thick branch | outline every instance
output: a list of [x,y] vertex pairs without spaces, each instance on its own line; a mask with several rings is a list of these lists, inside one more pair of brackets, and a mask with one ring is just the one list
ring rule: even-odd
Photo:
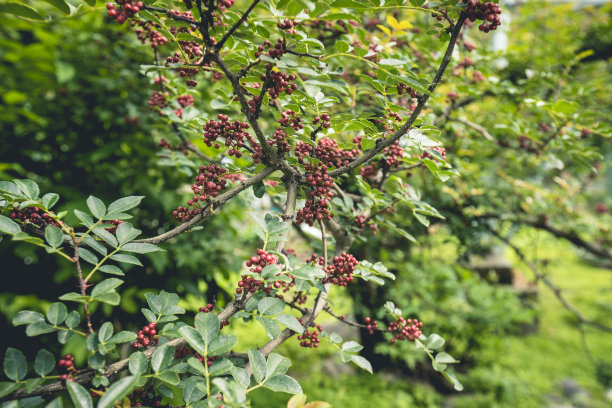
[[332,177],[336,177],[345,173],[349,172],[367,162],[384,149],[394,143],[406,134],[417,118],[431,95],[435,90],[439,83],[446,69],[452,58],[453,51],[458,37],[466,17],[463,12],[460,16],[451,33],[451,37],[444,56],[432,82],[428,88],[428,93],[422,95],[415,109],[407,121],[391,136],[384,140],[379,140],[375,148],[369,150],[361,156],[348,164],[328,173]]

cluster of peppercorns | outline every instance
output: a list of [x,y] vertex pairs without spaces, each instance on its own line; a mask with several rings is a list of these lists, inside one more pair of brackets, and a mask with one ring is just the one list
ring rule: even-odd
[[320,126],[324,128],[328,128],[331,126],[330,121],[330,115],[326,113],[324,113],[320,115],[322,116],[315,116],[312,123],[316,125],[320,122],[322,122]]
[[366,327],[365,327],[369,334],[372,335],[374,334],[374,331],[379,329],[377,320],[374,320],[369,317],[366,317],[364,320]]
[[459,95],[455,92],[451,92],[453,91],[446,93],[446,102],[449,103],[455,101],[459,98]]
[[236,0],[218,0],[217,5],[221,11],[225,11],[228,8],[232,7],[235,1]]
[[468,14],[468,19],[472,22],[479,20],[483,20],[483,23],[479,25],[479,30],[488,33],[488,32],[496,29],[501,23],[499,15],[501,12],[499,5],[492,2],[482,2],[478,0],[464,0],[466,7],[464,12]]
[[[28,207],[21,209],[15,208],[14,207],[9,216],[11,219],[15,219],[24,222],[28,222],[37,226],[38,227],[43,228],[49,225],[60,227],[60,224],[53,219],[50,215],[44,212],[38,207]],[[52,214],[54,214],[54,211],[48,211]]]
[[366,181],[371,184],[373,184],[376,180],[379,171],[376,165],[376,163],[371,163],[367,165],[362,167],[361,166],[360,173],[361,177]]
[[486,79],[483,74],[479,71],[474,71],[472,74],[471,83],[475,84],[476,83],[481,82],[486,80]]
[[107,231],[114,234],[115,232],[116,234],[117,227],[125,221],[119,220],[105,220],[104,222],[113,226],[111,227],[106,228]]
[[304,126],[301,122],[301,117],[297,116],[296,112],[290,110],[286,110],[288,111],[281,112],[281,117],[278,121],[282,126],[287,127],[291,127],[296,131],[300,130],[304,128]]
[[291,147],[287,140],[287,134],[281,128],[277,128],[274,133],[271,140],[270,138],[267,142],[270,146],[276,145],[278,153],[285,152],[289,152],[291,149]]
[[[269,83],[269,94],[272,99],[277,99],[281,93],[285,93],[290,96],[293,92],[293,91],[297,90],[297,84],[289,82],[295,80],[296,78],[295,74],[288,74],[282,71],[278,70],[271,70],[271,66],[269,63],[267,68],[269,71],[268,79]],[[262,75],[260,79],[262,80],[266,80],[266,75]]]
[[230,147],[228,154],[239,158],[243,155],[238,149],[244,146],[245,139],[252,142],[252,136],[245,130],[250,128],[249,123],[238,121],[230,122],[228,116],[222,114],[218,114],[217,117],[218,120],[212,119],[208,121],[204,127],[204,141],[207,146],[213,146],[218,149],[220,148],[220,144],[215,141],[219,138],[224,138],[225,140],[224,145]]
[[418,93],[412,88],[400,82],[397,86],[397,91],[399,96],[403,95],[404,94],[408,94],[413,98],[418,98]]
[[58,361],[58,366],[65,368],[68,373],[60,374],[60,379],[64,384],[66,380],[74,381],[74,379],[71,375],[76,370],[74,366],[74,357],[70,354],[65,354],[63,358]]
[[203,202],[208,200],[212,197],[216,197],[225,186],[227,182],[222,176],[228,170],[215,164],[211,164],[208,166],[200,166],[198,175],[196,176],[195,181],[191,188],[195,195],[191,199],[187,201],[187,205],[194,208],[191,209],[179,206],[173,213],[173,217],[180,222],[184,222],[189,220],[199,213],[201,209],[199,202]]
[[[197,84],[197,82],[191,78],[199,72],[199,67],[182,67],[180,68],[175,68],[181,78],[186,78],[186,85],[194,88]],[[177,51],[173,55],[166,58],[166,66],[169,66],[171,64],[183,64],[188,63],[181,58],[181,53]]]
[[212,312],[213,308],[214,310],[214,305],[210,303],[207,303],[205,307],[201,307],[199,308],[199,312],[207,313]]
[[605,203],[598,203],[595,208],[595,211],[599,214],[604,214],[608,213],[608,208]]
[[153,95],[149,98],[148,103],[150,109],[159,111],[167,105],[167,100],[168,94],[167,92],[163,92],[153,91]]
[[156,30],[160,26],[156,23],[144,20],[130,20],[130,26],[135,27],[134,31],[142,44],[145,44],[148,39],[153,49],[158,48],[159,46],[168,42],[168,39]]
[[327,173],[327,166],[322,163],[312,164],[308,163],[305,165],[306,175],[306,181],[311,187],[308,198],[303,208],[299,210],[296,216],[296,223],[300,224],[305,222],[309,225],[313,225],[315,221],[322,220],[328,220],[332,217],[328,207],[329,202],[334,195],[334,193],[330,191],[333,184],[333,180]]
[[108,11],[108,15],[116,20],[120,24],[124,23],[128,19],[139,13],[139,11],[143,9],[144,5],[141,1],[133,2],[130,0],[116,0],[116,3],[120,6],[118,10],[113,3],[107,3],[106,7]]
[[193,106],[194,102],[194,100],[193,96],[189,94],[185,94],[178,97],[177,100],[178,102],[182,107]]
[[[257,256],[253,256],[245,263],[252,273],[260,274],[265,266],[278,263],[277,257],[261,249],[257,249]],[[238,287],[235,292],[238,294],[249,292],[254,293],[263,287],[265,282],[257,280],[256,278],[246,275],[241,275],[242,280],[238,282]],[[280,288],[280,282],[277,281],[272,285],[276,288]],[[268,294],[273,289],[270,287],[266,289]]]
[[132,344],[133,348],[138,348],[142,347],[145,348],[149,346],[158,344],[159,340],[157,336],[156,322],[150,322],[150,323],[142,327],[142,329],[138,331],[137,336],[137,341]]
[[414,341],[419,337],[420,337],[422,333],[421,329],[423,325],[418,319],[405,319],[400,316],[397,321],[392,322],[388,325],[387,330],[393,334],[393,336],[390,341],[391,344],[394,344],[396,340],[399,341],[405,340]]
[[268,50],[267,55],[271,58],[276,59],[280,59],[286,52],[284,40],[283,38],[278,38],[276,43],[272,47],[272,44],[269,40],[265,40],[263,45],[258,46],[255,56],[257,58],[266,50]]
[[322,330],[321,326],[317,325],[316,329],[311,330],[309,329],[305,330],[302,334],[297,336],[297,339],[300,340],[300,346],[306,348],[317,348],[320,342],[319,334]]
[[[444,147],[440,146],[436,146],[431,149],[436,151],[440,154],[444,161],[446,161],[446,150]],[[436,160],[438,159],[436,158],[426,151],[424,151],[421,156],[421,158],[424,158]]]
[[366,226],[370,228],[372,235],[376,235],[379,229],[378,225],[374,223],[369,222],[368,218],[364,215],[360,215],[355,217],[354,221],[354,225],[355,225],[358,231],[358,233],[362,233]]
[[340,149],[336,141],[329,138],[322,138],[317,142],[317,146],[313,148],[311,145],[303,142],[298,142],[296,145],[295,153],[300,163],[305,164],[306,163],[305,158],[307,155],[314,154],[314,157],[318,158],[328,166],[334,166],[338,168],[347,164],[360,153],[357,149],[348,150]]
[[298,26],[298,22],[294,19],[289,19],[287,18],[282,21],[283,22],[279,22],[278,21],[277,26],[279,29],[287,31],[290,34],[295,34],[298,32],[297,31],[294,27]]
[[400,147],[399,142],[396,142],[383,149],[383,151],[385,154],[384,160],[386,165],[390,168],[398,166],[402,157],[404,152],[402,148]]
[[151,407],[160,407],[161,405],[162,396],[158,395],[156,396],[154,392],[150,393],[141,388],[136,388],[133,392],[129,394],[130,406],[139,407],[144,407],[142,406]]
[[476,45],[473,43],[467,40],[464,40],[463,43],[463,47],[467,50],[465,51],[472,52],[475,48],[476,50]]
[[359,263],[354,256],[353,256],[344,252],[338,256],[334,256],[332,264],[328,266],[326,271],[327,275],[322,281],[324,283],[330,283],[345,287],[354,281],[353,273],[356,267]]

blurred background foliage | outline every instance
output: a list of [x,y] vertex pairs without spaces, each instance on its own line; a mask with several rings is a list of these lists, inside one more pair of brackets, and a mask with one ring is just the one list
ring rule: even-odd
[[[505,22],[508,46],[496,51],[490,39],[469,31],[480,50],[469,73],[478,69],[488,80],[474,85],[466,71],[444,81],[424,119],[433,124],[444,112],[446,94],[451,91],[472,100],[440,126],[450,162],[462,173],[444,188],[415,171],[405,178],[447,218],[426,228],[414,222],[408,229],[422,245],[409,245],[405,239],[388,233],[369,234],[353,250],[358,259],[380,260],[399,277],[394,284],[382,287],[364,286],[341,296],[333,310],[351,317],[383,316],[380,300],[387,297],[447,339],[447,349],[463,362],[458,368],[466,391],[454,395],[409,343],[389,347],[381,337],[348,330],[326,315],[319,322],[347,338],[359,336],[378,373],[371,376],[344,366],[330,346],[314,351],[302,349],[292,340],[279,351],[295,361],[293,371],[311,400],[325,400],[336,406],[367,407],[376,399],[384,407],[528,407],[551,406],[604,407],[611,403],[612,373],[612,336],[580,326],[512,253],[501,254],[520,275],[524,286],[504,285],[472,268],[474,255],[486,255],[500,243],[491,238],[487,217],[492,214],[503,233],[513,235],[521,248],[563,289],[568,299],[590,318],[610,321],[612,283],[609,265],[544,232],[524,225],[546,218],[546,222],[608,248],[612,242],[610,213],[594,209],[612,206],[612,151],[608,137],[612,108],[612,73],[610,69],[610,5],[591,7],[526,2],[504,11],[513,18]],[[135,216],[146,237],[175,226],[170,212],[183,202],[191,178],[184,160],[197,162],[197,158],[171,154],[174,165],[158,166],[161,137],[176,142],[158,116],[147,109],[152,78],[142,75],[140,65],[153,63],[154,55],[131,34],[104,17],[101,2],[96,10],[44,23],[33,23],[0,13],[0,179],[31,178],[40,184],[42,191],[55,191],[63,197],[58,210],[84,207],[84,198],[93,193],[107,202],[126,195],[146,195]],[[181,236],[165,247],[168,253],[150,255],[143,267],[128,271],[116,326],[134,329],[143,323],[139,313],[145,291],[163,289],[181,294],[183,307],[193,311],[210,301],[226,302],[243,260],[258,246],[245,208],[264,205],[248,191],[205,222],[202,230]],[[70,265],[30,246],[0,242],[3,280],[0,291],[0,352],[17,341],[23,351],[35,350],[45,338],[25,338],[22,330],[8,324],[16,312],[26,308],[43,312],[62,290],[69,291],[75,283]],[[580,125],[570,123],[539,105],[538,100],[571,100],[580,106]],[[283,406],[289,397],[257,390],[253,395],[254,406]],[[262,345],[266,334],[233,324],[230,329],[249,345]],[[86,358],[78,344],[70,341],[63,349],[82,361]],[[214,99],[215,87],[199,86],[202,102]],[[411,217],[400,208],[392,220],[399,225]],[[475,122],[489,131],[489,139],[468,124]],[[541,142],[553,146],[539,153],[533,151]],[[295,246],[299,253],[305,247],[298,239]],[[520,141],[529,140],[529,148],[520,148]]]

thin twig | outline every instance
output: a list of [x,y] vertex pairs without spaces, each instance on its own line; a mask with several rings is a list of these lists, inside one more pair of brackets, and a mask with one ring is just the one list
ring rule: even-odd
[[255,0],[242,16],[230,29],[218,43],[215,48],[218,50],[222,49],[224,44],[229,38],[238,28],[239,26],[243,24],[250,13],[255,7],[259,2],[261,0]]
[[[74,260],[76,268],[78,275],[79,285],[82,296],[86,296],[87,282],[84,280],[80,263],[79,255],[78,251],[79,243],[74,235],[72,238],[73,242],[74,250]],[[83,303],[83,307],[89,333],[93,333],[93,329],[89,309],[87,303]]]

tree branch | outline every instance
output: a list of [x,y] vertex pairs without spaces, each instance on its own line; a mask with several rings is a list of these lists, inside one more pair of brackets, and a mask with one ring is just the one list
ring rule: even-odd
[[344,166],[333,171],[329,172],[330,177],[336,177],[353,170],[372,159],[378,153],[398,140],[407,133],[410,128],[419,115],[431,95],[435,90],[439,83],[446,69],[452,58],[453,51],[460,32],[464,22],[467,16],[462,12],[451,32],[451,37],[442,61],[436,73],[432,82],[428,88],[428,93],[422,95],[415,109],[406,123],[399,128],[392,136],[384,140],[379,140],[375,148],[369,150],[361,156]]
[[255,0],[242,16],[230,29],[218,43],[215,48],[218,50],[222,49],[224,44],[233,33],[237,30],[239,26],[243,24],[250,13],[255,7],[259,2],[261,0]]

